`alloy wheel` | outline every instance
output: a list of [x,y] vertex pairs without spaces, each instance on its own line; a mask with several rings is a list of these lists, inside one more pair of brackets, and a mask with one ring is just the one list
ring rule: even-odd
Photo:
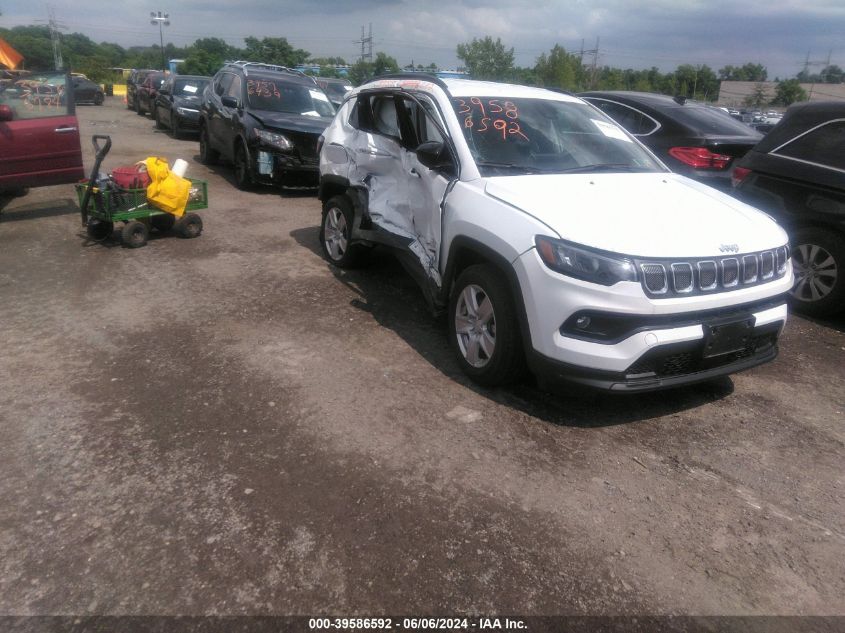
[[341,209],[333,207],[327,211],[324,229],[324,239],[326,250],[332,259],[338,261],[342,259],[348,248],[348,226],[346,218]]
[[455,331],[459,349],[466,361],[474,367],[481,368],[488,364],[495,352],[496,340],[496,327],[495,314],[492,302],[483,288],[473,283],[465,287],[458,298],[455,310]]
[[808,302],[819,301],[829,295],[836,284],[838,273],[836,261],[829,251],[821,246],[813,244],[800,244],[794,248],[792,253],[795,276],[795,284],[791,292],[792,296],[798,300]]

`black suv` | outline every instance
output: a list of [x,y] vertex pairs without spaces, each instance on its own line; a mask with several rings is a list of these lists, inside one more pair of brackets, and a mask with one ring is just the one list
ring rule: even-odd
[[204,90],[200,115],[200,159],[205,164],[214,164],[221,156],[234,162],[236,186],[246,190],[254,183],[278,185],[287,188],[317,188],[319,181],[319,162],[318,139],[334,116],[335,108],[313,79],[301,72],[280,66],[251,62],[227,62]]
[[127,79],[126,90],[126,104],[128,109],[137,111],[138,107],[137,90],[149,74],[159,71],[151,69],[133,69]]
[[742,200],[769,213],[786,228],[790,236],[795,283],[791,293],[794,308],[811,315],[822,316],[845,310],[845,102],[813,102],[793,105],[773,130],[743,158],[734,171],[735,195]]

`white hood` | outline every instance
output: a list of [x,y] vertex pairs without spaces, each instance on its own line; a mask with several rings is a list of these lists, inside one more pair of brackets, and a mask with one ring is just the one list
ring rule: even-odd
[[487,194],[524,211],[550,226],[565,240],[607,251],[646,258],[677,257],[690,258],[724,256],[732,244],[737,246],[739,254],[775,248],[787,243],[786,233],[767,215],[723,193],[680,175],[667,173],[583,174],[530,175],[488,178],[485,189]]

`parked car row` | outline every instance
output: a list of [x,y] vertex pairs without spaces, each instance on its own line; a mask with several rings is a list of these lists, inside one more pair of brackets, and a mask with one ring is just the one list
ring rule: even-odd
[[[627,93],[590,93],[577,97],[534,88],[415,75],[386,76],[347,92],[338,111],[313,79],[284,67],[232,61],[212,78],[173,76],[163,81],[149,107],[158,126],[185,130],[196,120],[202,162],[209,164],[224,158],[234,163],[236,184],[243,189],[259,183],[288,187],[317,187],[323,206],[319,242],[328,261],[340,267],[356,265],[375,244],[393,250],[420,285],[432,309],[446,312],[457,362],[470,377],[485,385],[505,384],[529,367],[535,374],[611,390],[649,390],[705,380],[772,360],[786,316],[786,295],[811,314],[826,314],[842,308],[844,138],[842,106],[798,106],[765,140],[721,111],[680,99]],[[773,218],[792,233],[791,251],[786,233]]]

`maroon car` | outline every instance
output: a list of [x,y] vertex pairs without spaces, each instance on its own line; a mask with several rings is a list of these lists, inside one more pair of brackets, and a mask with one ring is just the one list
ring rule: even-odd
[[75,114],[73,99],[67,99],[71,82],[70,76],[53,72],[41,74],[34,73],[24,81],[0,87],[0,187],[0,197],[23,192],[30,187],[52,185],[77,182],[84,177],[78,120]]
[[163,72],[154,72],[149,74],[137,88],[135,100],[137,114],[142,115],[153,112],[156,98],[158,91],[167,79],[167,75]]

